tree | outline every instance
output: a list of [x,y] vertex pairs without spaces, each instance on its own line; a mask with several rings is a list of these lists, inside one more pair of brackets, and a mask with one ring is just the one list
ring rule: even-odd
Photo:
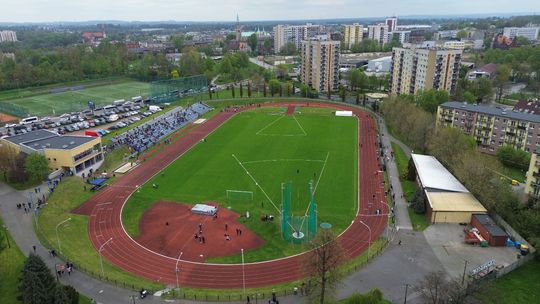
[[51,303],[54,298],[54,291],[56,283],[50,271],[42,259],[37,255],[31,253],[26,260],[24,264],[22,279],[20,282],[19,289],[22,293],[23,303],[30,303],[34,304],[47,303]]
[[497,89],[496,93],[496,97],[497,101],[500,101],[504,92],[504,88],[507,83],[508,83],[510,76],[511,72],[510,68],[506,65],[499,65],[494,79],[494,84]]
[[29,176],[31,181],[38,182],[42,181],[46,179],[49,172],[48,162],[44,155],[37,153],[31,153],[26,159],[26,171]]
[[309,251],[304,261],[304,265],[306,273],[310,274],[311,287],[308,291],[308,296],[312,303],[317,302],[321,304],[325,303],[325,300],[332,297],[343,275],[338,268],[344,258],[344,252],[339,242],[336,237],[330,229],[321,229],[318,233],[315,239],[309,245]]
[[279,93],[279,89],[281,85],[279,81],[277,79],[273,79],[269,81],[269,87],[270,93],[273,98],[274,94]]
[[472,103],[476,102],[476,98],[473,93],[472,93],[469,91],[465,91],[463,94],[463,99],[468,102],[471,103]]
[[8,180],[8,172],[13,171],[11,170],[16,170],[17,158],[17,153],[15,149],[14,149],[10,146],[6,144],[0,144],[0,170],[3,174],[4,180],[6,183]]
[[432,272],[427,274],[418,286],[414,287],[414,290],[423,296],[427,303],[435,304],[452,303],[462,303],[465,294],[460,284],[454,280],[448,280],[444,272],[439,271],[437,272]]
[[193,48],[187,48],[182,55],[179,62],[181,74],[185,76],[189,76],[198,75],[202,74],[204,70],[204,62],[201,57],[200,53]]
[[428,90],[420,91],[416,97],[416,104],[421,108],[426,111],[430,113],[435,113],[437,110],[439,105],[449,100],[449,95],[447,91],[442,91],[434,89],[430,89]]
[[531,155],[523,150],[515,149],[511,145],[506,145],[499,148],[496,153],[497,157],[504,165],[526,171],[529,167]]
[[239,85],[240,98],[243,98],[243,86],[241,82]]
[[346,100],[346,90],[344,86],[342,85],[339,86],[339,91],[340,97],[342,100],[342,102],[345,102]]
[[383,293],[379,290],[380,289],[375,288],[364,294],[363,294],[356,292],[344,300],[343,301],[344,304],[390,304],[391,302],[384,299]]
[[58,284],[57,284],[55,289],[54,292],[54,300],[53,304],[71,304],[71,300],[66,293],[66,292],[62,285]]
[[69,304],[78,304],[79,302],[79,300],[80,296],[78,291],[70,285],[66,285],[64,286],[63,287],[65,292],[69,300]]
[[457,32],[456,37],[457,38],[461,40],[467,38],[468,38],[468,34],[467,31],[463,30],[459,30],[461,31]]
[[279,51],[280,55],[289,56],[295,55],[297,52],[296,46],[295,44],[291,42],[287,42]]
[[256,52],[257,48],[258,41],[257,36],[254,32],[253,34],[252,34],[248,37],[247,42],[249,46],[250,47],[252,52]]
[[477,101],[484,102],[489,101],[489,100],[493,94],[493,87],[491,81],[486,78],[482,77],[474,80],[471,85],[471,91],[476,97]]
[[348,79],[350,84],[350,87],[352,91],[359,89],[359,88],[364,89],[365,86],[367,81],[367,77],[364,72],[359,69],[355,69],[351,71],[350,71],[348,75]]

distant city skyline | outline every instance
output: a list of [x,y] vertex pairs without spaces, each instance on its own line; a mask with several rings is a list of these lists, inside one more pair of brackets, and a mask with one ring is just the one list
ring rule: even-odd
[[19,0],[13,3],[2,0],[2,22],[43,22],[103,20],[138,21],[233,21],[238,13],[241,20],[248,21],[349,18],[360,18],[415,15],[450,15],[491,14],[517,12],[540,12],[540,1],[536,0],[472,0],[390,0],[384,1],[362,0],[235,0],[181,0],[176,2],[168,0],[98,0],[81,2],[76,0]]

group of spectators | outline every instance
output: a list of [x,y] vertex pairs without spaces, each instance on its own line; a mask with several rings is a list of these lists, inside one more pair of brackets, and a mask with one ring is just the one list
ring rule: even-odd
[[155,144],[161,139],[196,119],[201,115],[209,111],[212,108],[202,103],[196,103],[187,108],[176,108],[137,127],[115,137],[111,141],[112,143],[109,148],[115,149],[114,148],[121,145],[128,145],[132,150],[134,154],[139,154]]

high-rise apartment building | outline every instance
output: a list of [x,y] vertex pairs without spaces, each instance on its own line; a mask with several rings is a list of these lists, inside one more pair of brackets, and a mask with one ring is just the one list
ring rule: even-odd
[[530,41],[536,41],[539,35],[540,27],[536,26],[535,27],[531,26],[529,27],[505,27],[503,33],[503,35],[509,38],[514,38],[518,36],[524,37]]
[[445,90],[452,94],[455,90],[458,81],[462,50],[454,50],[431,48],[393,48],[392,55],[391,82],[391,94],[414,94],[422,90],[429,89]]
[[301,51],[301,81],[312,88],[319,92],[328,91],[329,87],[332,90],[337,89],[339,80],[339,70],[340,42],[321,38],[311,38],[313,39],[303,41]]
[[397,27],[397,17],[393,16],[394,17],[390,17],[386,18],[385,23],[388,27],[388,31],[391,32],[395,31]]
[[411,31],[403,30],[394,30],[388,34],[389,36],[388,41],[391,41],[395,38],[393,37],[397,37],[398,41],[402,44],[408,43],[410,39]]
[[368,39],[370,39],[378,41],[381,46],[382,46],[387,43],[388,43],[388,25],[383,23],[379,23],[381,24],[373,25],[369,25],[368,28]]
[[352,45],[356,44],[361,42],[363,38],[363,27],[361,24],[355,23],[352,25],[344,25],[344,47],[348,49],[350,49]]
[[310,23],[304,25],[297,25],[293,26],[289,25],[278,25],[273,28],[274,34],[274,49],[275,53],[279,53],[287,43],[292,43],[295,45],[296,49],[300,49],[303,41],[311,38],[323,33],[324,31],[324,27],[320,25],[314,25]]
[[5,30],[4,31],[0,31],[0,43],[3,42],[14,42],[18,41],[17,38],[16,32],[15,31]]

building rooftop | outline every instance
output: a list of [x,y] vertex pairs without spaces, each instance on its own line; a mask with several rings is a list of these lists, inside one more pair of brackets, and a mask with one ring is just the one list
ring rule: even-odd
[[519,120],[532,122],[536,123],[540,123],[540,116],[534,114],[528,113],[520,112],[516,110],[512,110],[504,109],[482,105],[463,103],[465,102],[450,101],[439,105],[444,108],[459,109],[478,113],[497,116],[503,117],[507,117],[509,119]]
[[525,113],[532,113],[530,114],[540,115],[540,101],[538,100],[521,100],[514,106],[514,110],[517,111]]
[[428,155],[412,154],[412,159],[415,165],[417,172],[417,174],[423,187],[427,190],[431,190],[453,192],[461,192],[468,193],[469,191],[433,156]]
[[44,148],[51,149],[64,149],[69,150],[91,141],[92,141],[98,138],[96,137],[82,136],[57,136],[55,137],[47,138],[39,140],[26,143],[22,144],[34,150],[46,149]]
[[55,133],[47,130],[40,129],[22,134],[6,137],[5,140],[6,140],[13,143],[18,145],[24,143],[30,142],[47,138],[59,136]]
[[472,212],[485,213],[488,211],[482,205],[471,193],[455,192],[438,192],[426,191],[427,200],[431,207],[433,211],[437,212],[441,211],[450,212],[454,211],[459,212]]
[[488,231],[491,236],[507,236],[507,233],[501,228],[486,214],[473,214],[472,216],[476,218]]

